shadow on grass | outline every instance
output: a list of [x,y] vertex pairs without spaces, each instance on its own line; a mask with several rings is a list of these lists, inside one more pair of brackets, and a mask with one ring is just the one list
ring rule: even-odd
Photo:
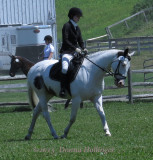
[[28,112],[33,110],[29,107],[31,106],[8,106],[10,107],[6,106],[2,106],[4,107],[0,107],[0,113],[8,113],[21,112]]
[[31,106],[19,106],[21,107],[16,107],[13,112],[25,112],[28,111],[26,112],[31,111],[33,110],[29,107]]
[[63,138],[65,139],[61,138],[55,139],[52,137],[49,138],[43,138],[45,139],[41,138],[43,139],[38,138],[34,138],[33,140],[33,138],[29,140],[25,140],[24,138],[22,139],[9,139],[4,141],[7,142],[11,142],[9,143],[14,142],[31,142],[40,141],[44,141],[53,140],[51,141],[55,140],[53,141],[62,140],[66,140],[70,138]]
[[147,99],[143,98],[145,99],[136,99],[135,98],[134,103],[141,103],[139,102],[144,103],[153,103],[153,99],[149,98],[148,99],[146,98]]

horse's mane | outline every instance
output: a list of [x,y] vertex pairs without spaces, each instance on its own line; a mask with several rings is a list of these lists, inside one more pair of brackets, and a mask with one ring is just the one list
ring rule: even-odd
[[17,58],[25,64],[27,64],[31,66],[32,66],[36,63],[34,63],[28,59],[24,57],[18,56],[15,57]]
[[115,49],[111,49],[109,50],[99,51],[88,55],[89,58],[95,58],[93,57],[97,56],[107,53],[105,54],[113,53],[117,53],[115,54],[120,53],[122,56],[124,52],[121,50]]
[[106,52],[104,51],[100,51],[87,55],[91,58],[94,57],[98,55],[103,54]]

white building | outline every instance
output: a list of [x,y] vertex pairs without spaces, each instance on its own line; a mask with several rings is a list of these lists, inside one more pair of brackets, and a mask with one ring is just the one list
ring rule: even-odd
[[44,45],[44,40],[43,40],[45,35],[51,35],[53,38],[53,46],[55,47],[55,51],[54,58],[58,58],[57,47],[57,40],[56,23],[55,0],[0,0],[0,70],[9,70],[10,68],[10,59],[8,55],[10,54],[15,55],[19,55],[27,58],[34,62],[37,62],[39,54],[43,51]]

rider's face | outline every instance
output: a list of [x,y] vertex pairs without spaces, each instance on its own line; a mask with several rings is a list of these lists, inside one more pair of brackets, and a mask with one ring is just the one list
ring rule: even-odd
[[49,41],[47,40],[45,40],[46,45],[50,44],[49,43]]
[[80,19],[80,16],[75,15],[73,18],[73,21],[76,23],[78,23]]

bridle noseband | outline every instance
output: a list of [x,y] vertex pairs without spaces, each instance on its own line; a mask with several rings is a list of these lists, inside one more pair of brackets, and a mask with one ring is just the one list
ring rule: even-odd
[[119,79],[116,77],[119,76],[122,78],[118,78],[121,79],[119,80],[126,79],[126,76],[122,75],[119,71],[120,65],[121,65],[121,61],[120,59],[116,69],[114,73],[114,78],[117,79]]

